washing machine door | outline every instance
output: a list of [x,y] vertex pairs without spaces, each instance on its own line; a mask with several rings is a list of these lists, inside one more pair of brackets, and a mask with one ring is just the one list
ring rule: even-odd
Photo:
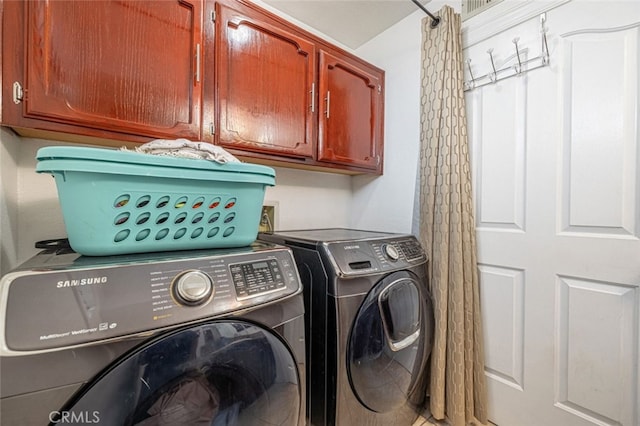
[[171,332],[155,338],[123,357],[82,390],[78,396],[51,419],[51,424],[88,424],[157,426],[281,425],[298,425],[301,399],[297,366],[293,356],[287,347],[273,332],[249,322],[224,320],[201,324]]
[[352,326],[349,338],[347,357],[347,366],[350,383],[355,394],[361,403],[371,410],[380,413],[389,412],[407,404],[415,393],[424,391],[426,368],[431,348],[433,329],[433,314],[431,302],[423,283],[420,283],[415,275],[407,271],[399,271],[388,276],[372,288],[361,305]]

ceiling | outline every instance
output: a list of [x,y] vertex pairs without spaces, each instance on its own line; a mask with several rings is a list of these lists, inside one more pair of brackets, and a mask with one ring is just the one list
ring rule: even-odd
[[[263,0],[266,4],[338,41],[349,48],[356,49],[366,42],[416,11],[419,7],[410,0],[346,0],[342,1],[328,0]],[[419,0],[421,4],[426,4],[431,0]]]

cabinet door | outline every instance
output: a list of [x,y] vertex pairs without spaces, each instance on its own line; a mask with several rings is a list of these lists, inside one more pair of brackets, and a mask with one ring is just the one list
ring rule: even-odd
[[127,133],[137,135],[200,138],[201,95],[199,56],[201,39],[202,1],[170,0],[166,1],[39,1],[27,2],[26,91],[24,113],[25,117],[97,129]]
[[368,69],[349,60],[321,50],[320,55],[320,79],[319,84],[320,106],[318,160],[328,162],[350,165],[382,172],[383,123],[382,114],[382,74],[373,69]]
[[316,59],[314,43],[271,21],[267,17],[247,8],[236,10],[218,4],[216,45],[219,106],[219,145],[253,152],[312,158],[315,146],[313,142],[315,109],[314,102],[315,93],[314,78]]

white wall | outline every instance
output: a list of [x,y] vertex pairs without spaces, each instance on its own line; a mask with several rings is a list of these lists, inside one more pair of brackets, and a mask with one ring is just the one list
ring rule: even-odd
[[[353,178],[353,187],[354,195],[350,221],[351,225],[356,228],[408,233],[412,230],[413,205],[419,152],[420,118],[421,45],[422,41],[421,25],[422,19],[429,19],[422,10],[417,11],[361,47],[355,53],[385,70],[385,132],[384,173],[382,177],[358,176]],[[459,2],[451,1],[447,2],[434,1],[427,4],[428,10],[434,14],[445,4],[449,4],[459,12]]]
[[376,178],[365,176],[353,177],[354,197],[354,209],[352,213],[351,222],[355,228],[385,230],[396,232],[410,232],[411,226],[416,170],[416,160],[418,153],[420,112],[419,108],[421,21],[425,14],[421,11],[413,14],[360,48],[357,54],[385,70],[385,130],[384,173],[382,177]]
[[346,175],[306,171],[283,168],[276,168],[276,186],[267,188],[265,199],[266,204],[276,204],[276,230],[334,227],[348,227],[352,202],[351,177]]
[[46,174],[36,174],[35,169],[36,162],[35,158],[37,149],[43,146],[52,145],[69,145],[59,142],[20,138],[16,168],[17,178],[17,191],[19,202],[17,206],[18,225],[16,235],[19,261],[23,261],[35,253],[34,242],[46,239],[62,238],[66,236],[62,216],[57,197],[57,192],[53,176]]
[[18,138],[8,131],[4,129],[0,128],[0,242],[0,275],[16,263],[17,255],[17,240],[16,235],[17,229],[17,206],[18,202],[17,189],[17,166]]

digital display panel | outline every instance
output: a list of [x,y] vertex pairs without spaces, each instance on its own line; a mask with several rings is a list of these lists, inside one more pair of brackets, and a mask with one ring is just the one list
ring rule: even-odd
[[230,265],[230,269],[233,281],[236,291],[236,296],[239,300],[260,295],[268,292],[277,291],[286,287],[283,275],[277,260],[275,259],[269,259],[271,260]]

